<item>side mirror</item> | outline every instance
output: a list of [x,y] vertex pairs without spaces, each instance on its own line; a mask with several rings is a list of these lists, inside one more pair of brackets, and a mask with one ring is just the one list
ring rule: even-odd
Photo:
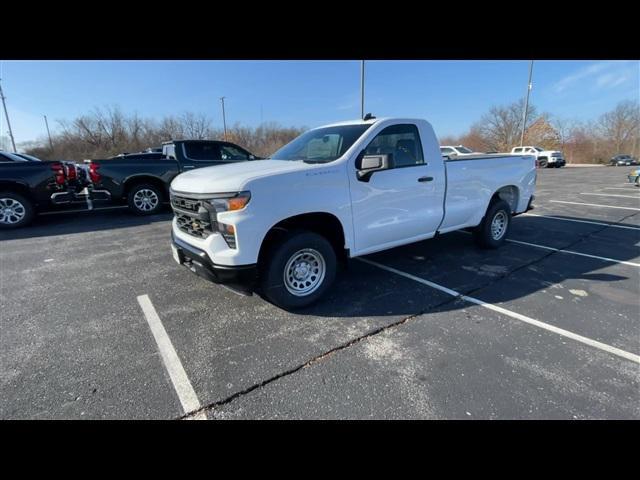
[[356,161],[356,165],[358,179],[367,183],[374,172],[385,170],[392,168],[392,155],[388,154],[378,154],[374,155],[360,155]]

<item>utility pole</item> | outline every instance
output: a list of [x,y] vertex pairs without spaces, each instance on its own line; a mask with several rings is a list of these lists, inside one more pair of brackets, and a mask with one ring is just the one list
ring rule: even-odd
[[528,111],[528,105],[530,92],[532,88],[532,82],[531,84],[533,64],[533,59],[530,63],[529,76],[526,98],[525,102],[525,106],[523,114],[523,123],[520,143],[521,148],[523,145],[526,126],[526,122]]
[[50,145],[51,150],[52,154],[54,150],[52,141],[49,128],[47,118],[45,114],[44,117],[44,118],[47,131]]
[[364,113],[364,80],[365,70],[364,65],[365,61],[361,59],[361,76],[360,74],[361,80],[360,84],[361,83],[360,87],[361,91],[361,119],[363,119],[365,114]]
[[227,136],[226,122],[225,109],[224,102],[225,96],[221,97],[220,98],[222,106],[223,121],[224,131],[224,138],[226,142]]
[[5,98],[2,90],[1,83],[0,84],[0,97],[2,100],[3,105],[6,119],[9,131],[9,136],[10,136],[13,148],[13,152],[17,154],[17,152],[13,135],[9,119],[8,112],[6,107]]

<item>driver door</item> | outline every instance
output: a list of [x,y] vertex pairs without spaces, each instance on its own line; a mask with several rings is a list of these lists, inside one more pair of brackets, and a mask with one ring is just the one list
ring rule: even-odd
[[415,124],[390,125],[381,131],[364,150],[364,155],[387,154],[392,168],[376,172],[366,181],[362,181],[354,174],[350,181],[353,220],[355,235],[355,253],[362,254],[386,248],[397,244],[408,243],[433,236],[442,218],[443,210],[441,194],[435,187],[440,182],[434,182],[434,176],[442,172],[436,169],[436,159],[424,159],[420,135]]

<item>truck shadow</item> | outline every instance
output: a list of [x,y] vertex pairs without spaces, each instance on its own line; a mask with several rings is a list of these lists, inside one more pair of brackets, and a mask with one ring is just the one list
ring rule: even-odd
[[[630,265],[617,265],[615,270],[610,269],[617,264],[599,259],[573,255],[508,242],[497,250],[482,250],[475,245],[471,235],[455,232],[429,240],[366,256],[365,259],[409,274],[416,277],[492,303],[507,302],[545,291],[543,302],[553,300],[556,286],[567,280],[577,280],[586,290],[592,285],[611,291],[621,304],[637,305],[637,267]],[[352,260],[327,296],[315,305],[294,312],[298,314],[329,317],[350,317],[409,316],[424,312],[459,309],[469,305],[464,302],[454,301],[454,297],[411,279],[358,260]],[[595,233],[602,226],[580,224],[577,229],[572,224],[535,217],[517,217],[509,238],[559,248],[566,248],[588,254],[637,263],[640,255],[640,231],[611,228]]]
[[167,205],[159,214],[144,216],[135,215],[126,208],[95,209],[91,211],[75,212],[67,212],[61,211],[54,214],[37,215],[30,226],[13,230],[0,230],[0,240],[12,240],[98,231],[110,230],[170,221],[173,217],[170,209]]

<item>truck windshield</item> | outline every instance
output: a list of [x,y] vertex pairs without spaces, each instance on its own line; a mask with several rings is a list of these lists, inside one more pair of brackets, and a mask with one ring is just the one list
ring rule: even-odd
[[460,153],[463,153],[468,154],[473,153],[472,150],[469,149],[463,146],[458,146],[457,149]]
[[333,161],[342,156],[372,124],[358,124],[356,125],[345,125],[321,128],[308,131],[295,139],[274,153],[270,158],[276,160],[304,161],[308,163],[327,163]]

